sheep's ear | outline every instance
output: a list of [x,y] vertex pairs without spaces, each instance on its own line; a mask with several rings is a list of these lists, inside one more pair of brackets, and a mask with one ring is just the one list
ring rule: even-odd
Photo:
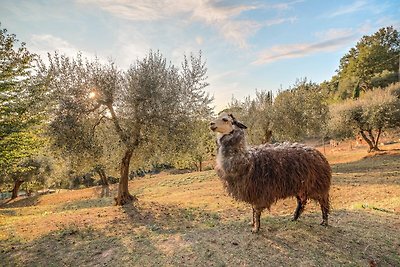
[[242,129],[247,129],[247,126],[246,126],[242,123],[237,120],[236,119],[233,115],[234,114],[230,113],[227,115],[231,117],[233,121],[232,123]]
[[229,112],[228,116],[231,117],[231,118],[234,122],[236,119],[231,112],[230,114]]
[[236,120],[232,123],[242,129],[247,129],[247,126],[246,126],[242,123]]

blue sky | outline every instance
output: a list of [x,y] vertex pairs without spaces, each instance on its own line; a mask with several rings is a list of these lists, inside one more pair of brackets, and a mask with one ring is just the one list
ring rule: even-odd
[[299,78],[307,77],[315,82],[329,80],[337,68],[341,57],[364,35],[373,33],[382,27],[393,25],[399,30],[400,26],[400,0],[360,0],[352,1],[294,0],[290,1],[214,0],[36,0],[0,0],[0,26],[17,35],[18,40],[26,42],[30,51],[43,55],[55,50],[73,57],[79,50],[88,58],[112,59],[124,70],[133,62],[144,57],[151,49],[159,51],[174,64],[180,64],[184,54],[196,53],[202,49],[203,57],[207,62],[209,87],[207,89],[215,98],[216,111],[223,109],[233,96],[240,98],[254,95],[256,89],[276,91],[281,88],[286,89]]

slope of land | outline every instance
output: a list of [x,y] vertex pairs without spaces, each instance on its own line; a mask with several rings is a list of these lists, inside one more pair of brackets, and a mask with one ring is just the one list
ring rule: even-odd
[[291,215],[297,202],[293,199],[280,200],[270,211],[263,214],[260,234],[251,234],[249,225],[251,210],[247,204],[235,202],[224,192],[220,182],[213,171],[177,175],[161,174],[136,180],[130,183],[130,191],[138,196],[139,202],[121,207],[114,206],[113,198],[99,198],[101,188],[66,191],[50,195],[18,199],[0,205],[0,266],[200,266],[369,266],[400,266],[400,144],[394,144],[383,147],[386,151],[368,155],[363,147],[350,150],[346,145],[325,151],[333,169],[333,185],[331,190],[332,208],[329,227],[319,226],[321,214],[317,205],[311,201],[298,222],[291,222]]

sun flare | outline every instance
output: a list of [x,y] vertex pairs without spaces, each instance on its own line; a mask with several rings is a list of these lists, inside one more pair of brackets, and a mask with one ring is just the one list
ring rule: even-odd
[[95,98],[97,94],[95,93],[97,92],[93,92],[93,91],[89,93],[89,98],[91,99]]

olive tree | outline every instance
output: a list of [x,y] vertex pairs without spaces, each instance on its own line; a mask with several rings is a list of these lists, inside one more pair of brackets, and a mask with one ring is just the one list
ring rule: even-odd
[[136,199],[128,190],[128,183],[130,164],[133,154],[142,148],[164,151],[169,150],[173,142],[186,136],[185,125],[194,120],[205,116],[211,112],[209,105],[212,100],[203,90],[207,85],[206,81],[206,68],[200,53],[198,57],[192,56],[184,58],[180,69],[170,63],[158,52],[151,52],[144,59],[135,61],[126,72],[119,70],[114,63],[102,64],[97,61],[82,60],[79,56],[74,60],[64,56],[50,56],[50,66],[41,69],[48,74],[49,80],[48,87],[50,92],[54,92],[56,96],[55,109],[55,118],[66,122],[61,124],[54,122],[54,127],[65,126],[62,131],[66,134],[57,141],[67,149],[86,151],[95,151],[98,147],[98,141],[93,137],[99,126],[108,123],[113,127],[113,137],[107,140],[117,139],[121,153],[120,162],[120,178],[117,197],[115,199],[118,206]]
[[328,113],[328,107],[325,101],[325,95],[317,84],[308,81],[306,79],[298,81],[292,88],[278,94],[273,103],[272,126],[274,137],[279,140],[288,140],[295,141],[300,140],[306,137],[310,137],[324,135],[326,121]]
[[107,178],[104,165],[110,159],[105,159],[103,156],[104,145],[108,143],[103,139],[99,138],[99,131],[95,131],[103,118],[105,110],[98,109],[96,105],[92,103],[90,92],[90,88],[92,88],[92,78],[91,74],[95,64],[84,60],[80,55],[73,59],[55,54],[49,56],[49,66],[42,63],[38,66],[38,76],[42,79],[43,83],[47,88],[47,95],[46,99],[49,122],[47,126],[47,133],[51,141],[51,149],[54,155],[60,156],[66,161],[70,172],[86,173],[92,171],[98,173],[103,187],[102,195],[107,195],[109,191]]
[[332,133],[337,135],[348,136],[358,133],[360,134],[369,146],[368,152],[379,150],[379,139],[382,132],[386,129],[400,127],[400,101],[399,97],[400,87],[400,83],[397,83],[382,89],[378,88],[367,92],[357,99],[351,99],[331,106],[331,118],[329,122],[329,128]]
[[247,97],[242,101],[233,98],[229,104],[228,111],[233,112],[239,119],[245,123],[248,128],[248,140],[250,144],[260,144],[269,142],[272,136],[272,116],[271,118],[272,111],[273,97],[272,92],[268,91],[256,91],[256,95],[254,99]]
[[20,162],[16,168],[8,173],[7,174],[14,183],[13,189],[11,190],[12,194],[11,199],[17,198],[20,186],[24,183],[30,182],[34,183],[38,185],[42,185],[45,183],[47,175],[51,174],[52,166],[49,160],[45,157],[34,157],[36,158],[30,157],[32,158],[26,158]]

